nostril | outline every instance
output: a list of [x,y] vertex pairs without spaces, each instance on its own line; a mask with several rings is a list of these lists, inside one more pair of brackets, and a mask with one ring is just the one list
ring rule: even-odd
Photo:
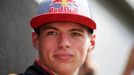
[[69,48],[71,46],[66,46],[66,48]]
[[70,45],[70,41],[67,39],[60,39],[59,44],[59,48],[68,48],[72,45]]

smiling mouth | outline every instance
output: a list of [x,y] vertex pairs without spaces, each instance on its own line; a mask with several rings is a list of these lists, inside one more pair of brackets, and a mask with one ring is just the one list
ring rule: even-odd
[[73,55],[69,53],[60,53],[62,54],[58,54],[54,55],[55,58],[61,61],[67,61],[72,59]]

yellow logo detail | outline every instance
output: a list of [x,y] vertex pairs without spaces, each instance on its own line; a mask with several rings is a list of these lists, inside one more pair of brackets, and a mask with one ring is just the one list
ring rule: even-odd
[[68,5],[68,0],[62,0],[61,5],[64,6]]

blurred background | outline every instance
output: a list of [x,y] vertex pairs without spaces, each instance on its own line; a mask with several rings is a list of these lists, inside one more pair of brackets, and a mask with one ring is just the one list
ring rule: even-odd
[[[127,63],[128,57],[131,51],[134,46],[134,1],[132,0],[89,0],[91,11],[92,9],[92,15],[97,24],[96,37],[96,46],[92,55],[93,59],[97,64],[99,68],[98,73],[98,75],[123,75],[123,72]],[[32,64],[34,60],[38,57],[37,52],[33,47],[31,41],[31,35],[32,29],[31,29],[29,24],[31,17],[35,16],[38,5],[41,1],[42,0],[1,0],[0,3],[0,75],[6,75],[9,73],[17,73],[24,72],[25,69]]]

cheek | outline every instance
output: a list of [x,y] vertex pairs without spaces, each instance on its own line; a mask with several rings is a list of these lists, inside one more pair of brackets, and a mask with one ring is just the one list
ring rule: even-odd
[[78,40],[73,44],[78,47],[76,47],[79,51],[80,52],[85,53],[88,49],[90,45],[90,44],[89,40],[84,39]]
[[88,49],[90,44],[91,43],[87,41],[89,40],[83,40],[79,41],[79,43],[76,43],[75,46],[77,45],[76,50],[77,56],[79,60],[84,61],[87,55]]
[[78,50],[79,54],[81,58],[85,58],[87,54],[88,50],[88,46],[86,46],[83,44],[81,45],[79,45]]
[[44,54],[44,52],[48,53],[52,53],[55,49],[56,44],[55,40],[43,38],[42,37],[39,41],[39,50],[43,52]]
[[52,57],[54,53],[56,48],[55,49],[56,44],[54,40],[50,39],[52,40],[44,38],[43,38],[41,40],[40,38],[39,45],[39,50],[41,59],[45,61],[46,62],[45,60],[49,61],[52,60]]

